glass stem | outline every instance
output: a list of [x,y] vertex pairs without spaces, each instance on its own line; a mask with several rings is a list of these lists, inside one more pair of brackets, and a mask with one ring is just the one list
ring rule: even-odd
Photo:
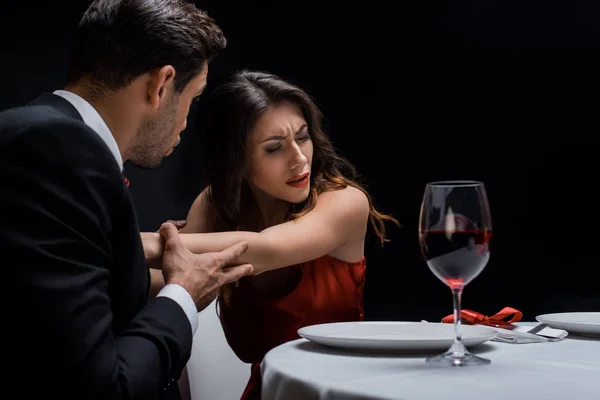
[[461,322],[461,306],[462,286],[460,287],[451,288],[453,297],[454,321],[455,338],[453,346],[454,351],[459,350],[464,352],[464,346],[461,340],[460,328]]

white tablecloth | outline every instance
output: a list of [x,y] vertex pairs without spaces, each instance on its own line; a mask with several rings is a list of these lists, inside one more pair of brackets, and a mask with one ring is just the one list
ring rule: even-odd
[[600,339],[588,339],[571,335],[562,341],[530,344],[509,344],[490,342],[480,345],[478,350],[473,352],[492,360],[490,365],[460,368],[436,367],[426,364],[423,356],[389,355],[379,353],[357,352],[323,347],[303,339],[296,340],[282,345],[270,351],[262,363],[263,381],[263,400],[290,400],[391,399],[414,400],[430,399],[459,400],[472,399],[493,400],[532,399],[553,400],[600,400]]

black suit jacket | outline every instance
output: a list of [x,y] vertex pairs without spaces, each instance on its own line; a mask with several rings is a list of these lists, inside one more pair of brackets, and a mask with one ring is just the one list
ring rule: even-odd
[[149,278],[134,208],[119,167],[109,149],[99,136],[85,124],[76,110],[69,102],[56,95],[45,94],[29,105],[0,113],[0,255],[3,267],[2,310],[4,349],[1,358],[8,374],[3,373],[4,387],[18,393],[19,398],[57,397],[63,399],[153,399],[178,397],[177,380],[190,355],[192,339],[190,323],[181,307],[171,299],[162,297],[148,300]]

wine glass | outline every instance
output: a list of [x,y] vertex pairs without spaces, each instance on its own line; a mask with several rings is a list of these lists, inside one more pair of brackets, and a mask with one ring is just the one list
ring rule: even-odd
[[450,287],[453,297],[455,339],[448,351],[443,354],[427,358],[428,363],[439,365],[461,366],[490,364],[490,360],[474,355],[467,350],[461,340],[460,328],[461,318],[461,297],[464,286],[480,274],[488,262],[490,256],[489,243],[492,233],[491,219],[486,191],[483,183],[476,181],[440,181],[427,183],[421,206],[419,224],[419,240],[422,253],[430,270],[443,282]]

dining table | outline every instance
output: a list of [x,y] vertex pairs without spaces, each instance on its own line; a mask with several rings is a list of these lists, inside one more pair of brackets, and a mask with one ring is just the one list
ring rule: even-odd
[[[501,400],[514,399],[535,400],[600,400],[600,337],[570,334],[563,339],[537,343],[509,343],[490,340],[468,349],[473,353],[491,360],[490,364],[460,367],[436,366],[425,362],[425,358],[433,354],[429,351],[403,352],[342,348],[324,345],[302,338],[285,343],[267,353],[261,365],[262,377],[262,400],[432,400],[436,399],[453,400]],[[535,326],[537,322],[520,323],[526,326]]]

